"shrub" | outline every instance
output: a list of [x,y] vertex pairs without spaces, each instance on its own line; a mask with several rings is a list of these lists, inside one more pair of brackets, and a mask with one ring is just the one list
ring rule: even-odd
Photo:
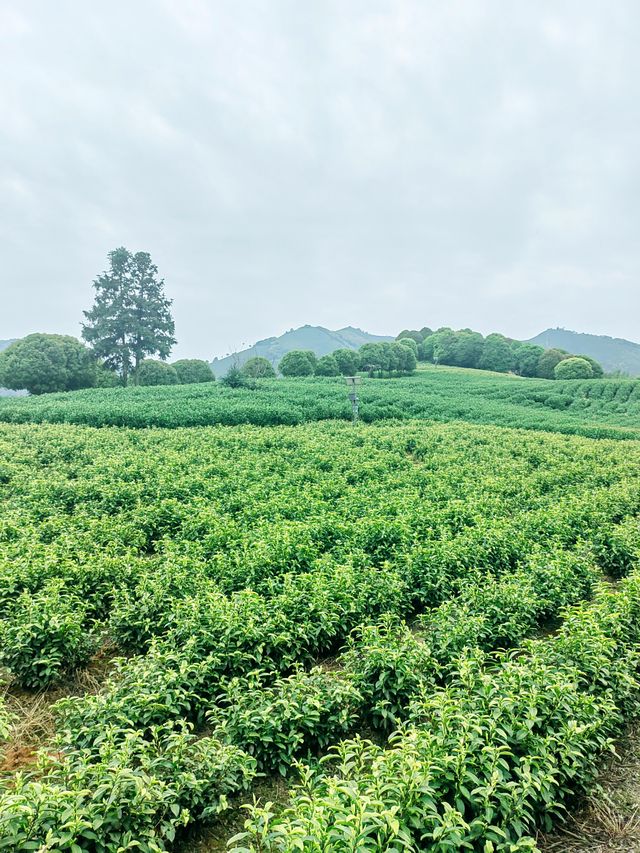
[[82,602],[66,593],[59,583],[53,582],[37,593],[23,592],[0,624],[0,661],[10,669],[17,682],[23,687],[40,689],[60,680],[64,674],[86,663],[95,647],[95,639],[85,626],[85,612]]
[[247,678],[235,678],[228,682],[216,700],[217,706],[209,714],[215,737],[227,743],[234,744],[256,758],[259,770],[277,771],[286,776],[296,757],[309,757],[325,749],[333,742],[348,733],[355,721],[362,698],[350,681],[330,671],[314,668],[309,672],[299,671],[287,677],[274,680],[269,674],[253,673]]
[[[182,359],[175,362],[171,365],[176,371],[178,379],[178,384],[193,384],[216,381],[210,366],[206,361],[198,359]],[[172,383],[155,383],[158,384],[174,384]]]
[[242,372],[247,376],[254,378],[274,378],[276,375],[275,369],[271,363],[266,357],[256,356],[251,358],[243,365]]
[[360,362],[359,353],[355,350],[344,348],[333,351],[332,355],[336,361],[339,370],[342,375],[348,376],[352,376],[356,374],[360,367]]
[[569,357],[569,354],[563,350],[552,348],[544,351],[540,357],[538,363],[536,375],[541,378],[550,379],[555,379],[555,368],[560,362]]
[[185,727],[168,725],[154,728],[145,735],[130,729],[124,738],[114,739],[110,730],[103,731],[98,752],[71,751],[42,756],[39,770],[31,775],[17,774],[14,785],[0,792],[0,833],[7,849],[22,850],[116,851],[135,848],[143,853],[157,853],[172,845],[178,832],[195,821],[206,821],[225,809],[227,795],[247,788],[255,773],[255,762],[240,750],[209,737],[197,738]]
[[143,386],[176,385],[179,381],[177,372],[174,366],[168,364],[162,361],[151,359],[144,359],[140,364],[136,372],[134,377],[136,384]]
[[364,626],[355,630],[349,639],[347,650],[343,657],[345,669],[352,679],[354,685],[364,698],[365,711],[375,726],[388,731],[397,727],[409,703],[423,685],[432,682],[438,667],[428,644],[414,635],[406,625],[400,624],[387,616],[376,625]]
[[311,354],[306,351],[292,350],[284,355],[278,366],[280,372],[285,376],[297,377],[313,375],[315,370],[316,362],[315,358],[310,357]]
[[554,375],[556,379],[562,379],[569,380],[593,378],[593,369],[591,364],[586,359],[579,357],[569,357],[557,363],[554,369]]
[[323,376],[338,376],[340,372],[337,361],[333,355],[325,355],[318,360],[315,371],[316,375]]
[[13,343],[0,354],[0,385],[17,390],[26,389],[32,394],[39,394],[92,387],[96,381],[96,363],[90,351],[78,340],[70,336],[37,333],[28,336]]
[[247,373],[240,369],[237,365],[233,365],[229,369],[224,377],[220,380],[223,385],[230,388],[238,389],[240,388],[251,389],[256,387],[255,382]]

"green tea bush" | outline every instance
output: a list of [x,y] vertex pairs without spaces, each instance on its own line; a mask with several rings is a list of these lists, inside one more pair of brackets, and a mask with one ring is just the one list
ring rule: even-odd
[[345,670],[364,699],[364,713],[374,726],[389,731],[397,727],[409,702],[425,684],[432,683],[438,670],[438,665],[428,643],[416,636],[404,625],[387,618],[376,625],[364,626],[353,632],[342,660]]
[[108,729],[104,732],[97,755],[78,752],[43,755],[41,765],[35,773],[17,775],[13,785],[0,793],[0,845],[8,850],[19,851],[53,849],[87,853],[133,849],[149,853],[170,849],[178,834],[194,821],[205,822],[226,808],[227,796],[247,788],[255,773],[255,762],[240,750],[209,737],[197,738],[184,727],[154,727],[146,737],[132,729],[124,737],[113,740]]
[[626,575],[640,561],[640,518],[632,517],[616,525],[603,524],[595,533],[593,546],[598,564],[608,576],[617,579]]
[[349,680],[333,672],[315,668],[308,672],[300,671],[290,676],[273,680],[260,673],[253,673],[247,678],[235,678],[225,684],[223,690],[216,698],[216,707],[209,712],[209,720],[214,729],[215,736],[226,743],[234,744],[256,758],[259,770],[276,771],[284,776],[288,773],[295,758],[306,758],[328,748],[336,739],[347,734],[353,727],[362,703],[362,696]]
[[0,662],[10,670],[17,683],[26,688],[40,689],[60,680],[63,676],[86,663],[96,647],[96,638],[87,627],[83,605],[78,599],[68,594],[60,584],[52,583],[37,593],[23,592],[0,624]]
[[[417,419],[432,421],[464,420],[477,423],[605,438],[627,439],[640,437],[637,425],[640,408],[639,380],[600,379],[588,380],[527,379],[441,367],[422,369],[414,376],[388,379],[364,380],[359,390],[361,420],[368,422]],[[289,379],[261,379],[258,387],[243,388],[240,375],[239,387],[227,387],[222,383],[176,386],[101,388],[30,398],[0,399],[0,421],[11,423],[73,423],[94,426],[126,426],[135,428],[254,424],[262,426],[291,425],[331,419],[351,420],[351,409],[341,377],[297,377]]]
[[639,700],[636,650],[640,635],[640,575],[635,574],[616,592],[603,586],[593,603],[569,611],[557,637],[527,642],[517,655],[504,653],[491,661],[477,651],[460,659],[456,677],[443,689],[426,691],[412,706],[411,722],[393,736],[387,750],[362,740],[344,741],[317,771],[301,766],[302,784],[293,791],[289,806],[277,817],[269,807],[253,807],[245,831],[233,839],[236,851],[353,850],[421,850],[474,849],[504,853],[534,848],[536,827],[550,828],[568,799],[593,786],[599,759]]

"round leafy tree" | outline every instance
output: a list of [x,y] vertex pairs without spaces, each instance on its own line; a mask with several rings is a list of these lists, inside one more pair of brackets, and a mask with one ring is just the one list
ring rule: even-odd
[[182,359],[175,362],[171,365],[175,370],[177,374],[179,384],[191,384],[209,382],[215,381],[215,377],[209,365],[206,361],[198,359]]
[[502,335],[495,333],[487,336],[485,340],[483,350],[478,362],[478,367],[484,370],[488,370],[498,372],[508,372],[512,370],[516,367],[516,359],[513,352],[510,341]]
[[345,348],[333,351],[332,355],[336,361],[341,374],[347,376],[354,376],[360,367],[360,357],[358,351]]
[[559,362],[555,367],[554,372],[556,379],[563,379],[572,380],[593,378],[593,369],[590,363],[586,359],[579,357],[570,357]]
[[554,348],[544,350],[538,361],[537,376],[541,378],[551,379],[555,379],[555,369],[558,364],[570,356],[566,351]]
[[595,359],[587,355],[581,354],[576,357],[586,360],[591,366],[593,373],[593,378],[602,378],[604,375],[604,371],[602,365]]
[[340,375],[340,372],[337,361],[331,353],[327,355],[323,356],[318,360],[316,367],[316,375],[323,376],[336,376]]
[[425,336],[420,331],[414,330],[402,330],[396,337],[396,341],[399,341],[403,339],[412,339],[416,344],[420,344]]
[[411,337],[406,336],[401,338],[397,339],[397,343],[398,343],[411,349],[417,361],[418,355],[418,344],[415,339]]
[[256,356],[247,360],[247,361],[242,368],[242,372],[247,376],[254,378],[274,378],[276,374],[272,364],[267,358],[260,356]]
[[174,385],[179,383],[178,374],[175,367],[159,360],[146,359],[141,362],[135,376],[136,384],[143,386]]
[[523,342],[515,341],[512,346],[516,364],[515,369],[520,376],[529,377],[533,377],[537,376],[538,370],[538,365],[540,358],[544,352],[543,348],[534,344]]
[[70,336],[35,333],[15,342],[0,354],[0,385],[15,390],[25,389],[34,394],[74,390],[93,386],[96,381],[96,363],[90,351],[78,340]]
[[291,377],[312,376],[315,370],[315,363],[309,356],[308,351],[292,350],[284,355],[279,364],[279,370],[284,376]]

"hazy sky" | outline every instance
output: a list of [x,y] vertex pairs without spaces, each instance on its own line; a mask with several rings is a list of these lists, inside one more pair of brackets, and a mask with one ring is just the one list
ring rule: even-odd
[[105,267],[107,251],[121,245],[150,252],[166,281],[176,320],[177,356],[211,357],[304,323],[395,333],[404,327],[452,325],[528,337],[550,325],[640,339],[640,3],[629,0],[184,0],[0,0],[0,339],[38,331],[79,334],[82,311],[92,304],[91,280]]

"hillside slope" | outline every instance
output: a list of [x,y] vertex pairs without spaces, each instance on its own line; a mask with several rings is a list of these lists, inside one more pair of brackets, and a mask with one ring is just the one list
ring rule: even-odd
[[554,347],[563,349],[575,355],[586,354],[600,362],[606,372],[621,371],[632,376],[640,376],[640,344],[623,339],[575,332],[570,330],[558,328],[546,330],[528,341],[548,348]]
[[250,348],[220,359],[214,359],[211,364],[212,370],[217,377],[223,376],[234,363],[241,367],[249,358],[256,356],[265,357],[275,366],[286,353],[292,350],[311,350],[319,357],[341,348],[356,349],[368,342],[393,341],[392,337],[373,335],[353,327],[348,327],[333,331],[320,326],[306,325],[297,329],[292,329],[278,337],[272,337],[259,341]]
[[[640,380],[608,380],[560,381],[528,379],[463,368],[424,367],[413,376],[390,379],[364,379],[359,387],[360,417],[365,422],[413,419],[444,422],[454,420],[582,435],[594,438],[640,438]],[[76,423],[94,426],[161,427],[191,427],[218,424],[286,425],[331,419],[351,419],[351,409],[343,377],[284,379],[261,380],[255,389],[225,388],[222,383],[97,389],[45,395],[19,400],[0,400],[0,422]]]

